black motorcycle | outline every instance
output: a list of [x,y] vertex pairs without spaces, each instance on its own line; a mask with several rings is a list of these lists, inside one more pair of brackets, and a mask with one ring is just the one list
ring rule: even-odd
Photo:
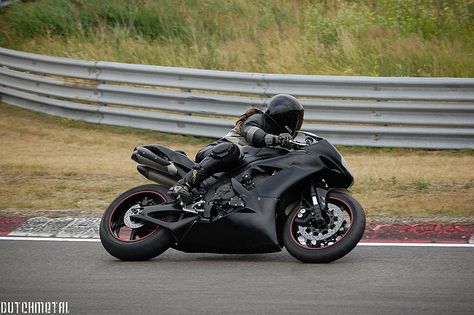
[[331,262],[348,254],[362,238],[365,227],[365,216],[363,208],[351,195],[347,189],[353,184],[353,177],[347,163],[337,149],[326,140],[310,133],[299,132],[293,143],[295,149],[242,147],[243,157],[235,167],[225,172],[215,174],[192,191],[195,198],[193,204],[185,205],[167,194],[167,190],[196,165],[184,152],[159,145],[149,145],[135,148],[131,158],[138,163],[138,171],[147,178],[160,184],[149,184],[136,187],[123,193],[113,201],[103,215],[100,226],[100,238],[104,247],[112,256],[124,260],[146,260],[158,256],[170,247],[185,252],[231,253],[238,254],[278,252],[284,247],[291,255],[302,262],[315,263]]

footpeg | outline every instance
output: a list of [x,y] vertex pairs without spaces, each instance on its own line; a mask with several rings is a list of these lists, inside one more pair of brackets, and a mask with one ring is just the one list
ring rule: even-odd
[[195,214],[202,213],[204,212],[204,210],[201,206],[205,204],[205,200],[201,200],[197,202],[192,204],[186,205],[182,202],[181,201],[181,206],[183,210],[183,211]]

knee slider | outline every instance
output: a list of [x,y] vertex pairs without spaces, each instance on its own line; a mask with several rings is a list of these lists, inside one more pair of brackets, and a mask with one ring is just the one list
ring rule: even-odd
[[229,142],[224,142],[226,143],[221,143],[214,147],[211,152],[210,155],[213,159],[220,160],[225,159],[229,157],[240,154],[237,145],[234,144]]

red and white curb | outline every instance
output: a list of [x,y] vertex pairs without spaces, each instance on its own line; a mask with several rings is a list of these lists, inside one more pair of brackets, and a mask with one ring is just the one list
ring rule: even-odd
[[363,240],[363,241],[378,242],[401,242],[408,243],[413,242],[450,243],[457,244],[474,243],[474,223],[420,223],[418,224],[408,223],[396,224],[367,224]]
[[99,238],[99,225],[100,219],[96,218],[55,218],[37,217],[26,220],[22,220],[18,217],[0,217],[0,235],[4,236],[39,237],[73,238]]
[[[419,224],[407,223],[401,224],[368,224],[363,238],[360,245],[371,244],[383,246],[385,244],[403,244],[403,246],[420,246],[420,244],[425,244],[422,246],[445,246],[449,244],[456,245],[466,244],[474,246],[474,223],[423,223]],[[95,218],[54,218],[38,217],[27,219],[24,217],[15,216],[13,217],[0,217],[0,239],[6,239],[11,240],[24,239],[68,241],[84,241],[88,240],[93,241],[98,241],[99,223],[101,219]]]

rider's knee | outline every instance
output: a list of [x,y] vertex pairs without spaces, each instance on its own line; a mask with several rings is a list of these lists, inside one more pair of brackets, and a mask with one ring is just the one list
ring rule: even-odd
[[209,156],[216,160],[228,161],[232,161],[237,160],[240,156],[240,151],[237,145],[233,143],[229,142],[222,142],[224,143],[220,143],[213,148]]

